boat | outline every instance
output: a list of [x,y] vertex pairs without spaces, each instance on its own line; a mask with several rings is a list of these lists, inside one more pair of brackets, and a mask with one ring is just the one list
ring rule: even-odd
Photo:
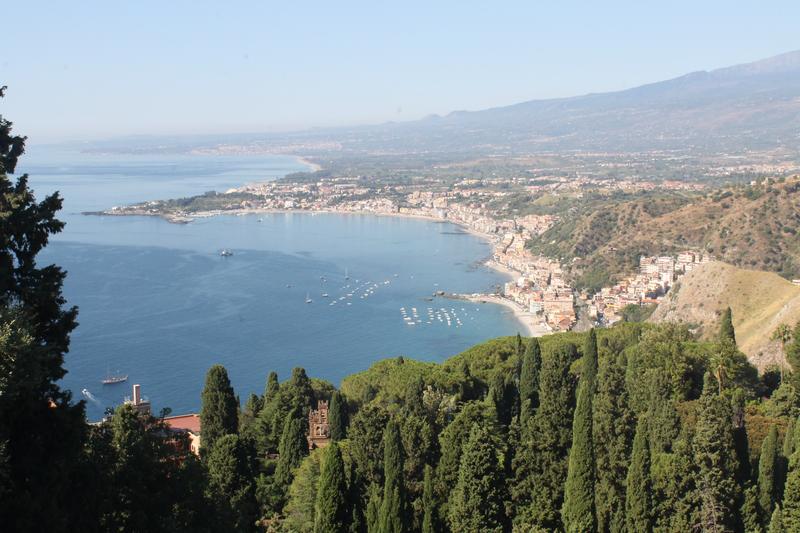
[[307,292],[307,296],[305,300],[305,303],[308,304],[312,303],[314,301],[310,298],[310,294],[308,293]]
[[233,256],[233,252],[229,249],[223,249],[222,251],[221,249],[220,256],[223,257],[228,257]]
[[127,374],[123,375],[118,373],[113,375],[108,373],[105,378],[101,380],[103,385],[109,385],[121,383],[125,382],[128,378]]
[[327,293],[323,293],[322,296],[324,298],[328,298],[329,296],[329,294]]
[[349,280],[350,278],[348,273],[348,269],[346,267],[345,270],[345,280]]

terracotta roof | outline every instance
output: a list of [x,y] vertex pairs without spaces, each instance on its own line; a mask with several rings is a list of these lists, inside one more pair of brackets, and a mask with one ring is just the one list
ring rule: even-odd
[[173,429],[183,429],[196,434],[200,434],[201,428],[201,422],[199,414],[186,414],[188,415],[183,415],[167,417],[163,419],[166,424]]

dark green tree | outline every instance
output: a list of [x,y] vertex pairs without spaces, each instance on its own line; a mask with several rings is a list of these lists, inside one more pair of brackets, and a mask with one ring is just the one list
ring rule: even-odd
[[316,499],[314,529],[314,533],[346,533],[348,529],[348,524],[351,517],[351,510],[348,505],[346,479],[342,454],[337,443],[333,441],[324,451]]
[[511,422],[513,406],[513,399],[503,373],[498,371],[493,375],[488,395],[488,399],[495,412],[496,419],[504,428]]
[[719,394],[712,377],[707,373],[705,379],[703,394],[700,400],[700,411],[696,427],[694,442],[695,461],[698,466],[697,488],[700,501],[700,525],[706,531],[723,531],[737,528],[740,524],[739,509],[741,490],[736,481],[738,469],[731,419],[732,413],[729,402]]
[[765,439],[762,444],[759,462],[758,488],[759,494],[758,502],[763,516],[763,524],[766,525],[771,516],[775,505],[777,501],[776,488],[776,477],[778,465],[777,440],[778,440],[777,426],[772,425]]
[[424,515],[422,525],[422,533],[437,533],[439,530],[438,507],[434,490],[434,470],[430,465],[426,465],[424,472],[424,481],[423,504]]
[[788,470],[784,490],[782,507],[781,511],[782,515],[783,523],[787,531],[800,531],[800,446],[798,446],[798,435],[796,431],[794,446],[794,451],[789,459]]
[[383,486],[384,432],[390,418],[386,411],[375,405],[370,404],[360,409],[353,418],[348,433],[350,444],[350,454],[355,462],[357,475],[367,485]]
[[280,390],[280,386],[277,372],[271,371],[268,376],[266,384],[265,389],[263,400],[264,404],[271,401],[276,397]]
[[539,377],[542,363],[540,346],[537,338],[531,338],[527,345],[525,352],[522,359],[519,382],[519,391],[521,412],[520,416],[522,423],[526,423],[536,410],[539,403],[538,395],[539,381]]
[[207,460],[209,481],[208,490],[216,506],[216,515],[223,530],[254,531],[258,512],[255,495],[253,451],[238,435],[229,434],[220,437],[213,447]]
[[379,533],[403,533],[408,531],[408,513],[403,472],[404,468],[404,453],[398,424],[394,420],[390,420],[384,434],[384,485],[383,496],[380,508],[378,528]]
[[522,529],[540,528],[547,529],[557,529],[561,527],[560,513],[563,502],[563,493],[567,472],[567,458],[571,440],[571,430],[574,405],[574,380],[569,370],[571,364],[577,357],[577,350],[573,344],[561,344],[543,357],[540,379],[539,396],[540,404],[534,416],[522,431],[520,449],[514,459],[514,473],[515,477],[513,498],[516,502],[515,526]]
[[625,386],[624,356],[615,357],[611,355],[604,358],[599,367],[597,391],[593,405],[593,435],[596,470],[595,493],[595,502],[598,531],[623,531],[625,527],[625,500],[626,480],[635,424],[633,414],[628,405],[628,395]]
[[653,502],[650,472],[651,462],[648,425],[646,417],[641,417],[637,423],[631,459],[626,482],[627,487],[626,498],[626,522],[628,531],[647,532],[652,530],[652,510]]
[[[731,394],[731,405],[733,412],[733,433],[737,459],[739,466],[739,471],[737,475],[737,482],[740,486],[744,486],[750,481],[751,475],[749,445],[747,437],[745,410],[746,394],[744,390],[740,387],[736,387]],[[778,470],[780,470],[780,461],[778,461]],[[776,475],[780,476],[780,471]]]
[[562,509],[562,519],[566,532],[587,532],[596,530],[595,509],[594,501],[595,495],[595,458],[593,446],[593,399],[596,387],[597,371],[597,343],[595,330],[593,328],[589,333],[582,360],[582,365],[572,429],[572,445],[569,452],[568,469],[564,492],[564,503]]
[[336,391],[332,396],[330,403],[328,416],[330,429],[331,438],[334,442],[342,440],[346,437],[348,422],[348,410],[346,401],[340,392]]
[[[8,531],[65,531],[75,516],[85,511],[80,503],[81,495],[74,490],[87,430],[84,420],[84,402],[72,404],[70,392],[61,390],[57,383],[66,373],[63,367],[64,354],[68,351],[71,333],[76,326],[77,307],[67,308],[62,286],[66,273],[56,265],[38,266],[37,257],[48,243],[50,236],[62,231],[64,223],[55,218],[63,203],[57,191],[38,202],[28,184],[28,175],[23,175],[12,181],[18,159],[24,152],[26,138],[12,134],[12,123],[0,115],[0,444],[4,449],[4,486],[0,488],[0,525]],[[4,95],[5,87],[1,87],[0,98]]]
[[282,435],[279,446],[279,456],[274,475],[274,481],[277,488],[284,491],[288,488],[292,481],[294,476],[294,471],[300,464],[308,452],[308,445],[306,437],[306,427],[301,419],[296,416],[296,410],[295,408],[286,419]]
[[762,512],[758,503],[758,485],[750,485],[744,492],[742,511],[742,522],[745,532],[750,533],[764,533]]
[[214,365],[209,370],[206,376],[205,386],[201,396],[201,409],[200,416],[202,428],[202,453],[207,454],[212,450],[215,443],[219,438],[229,434],[236,434],[238,429],[238,403],[225,368],[221,365]]
[[736,339],[732,316],[732,311],[730,307],[727,307],[723,312],[720,321],[720,339],[730,341],[734,344],[736,344]]
[[515,352],[518,357],[522,357],[525,351],[525,344],[520,334],[518,332],[515,339]]
[[507,521],[504,508],[505,494],[505,484],[503,467],[502,450],[497,450],[486,428],[475,425],[472,429],[464,450],[459,470],[458,481],[454,489],[453,501],[449,509],[450,530],[467,533],[502,532],[507,530]]

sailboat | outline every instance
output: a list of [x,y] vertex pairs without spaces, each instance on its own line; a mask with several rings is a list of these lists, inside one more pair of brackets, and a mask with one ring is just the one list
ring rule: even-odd
[[313,300],[310,298],[310,294],[308,292],[305,301],[305,303],[309,304],[312,303]]
[[348,269],[346,267],[345,270],[345,280],[349,280],[350,278],[348,273]]

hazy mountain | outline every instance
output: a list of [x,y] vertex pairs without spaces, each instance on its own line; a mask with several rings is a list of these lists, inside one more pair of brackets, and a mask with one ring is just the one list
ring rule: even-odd
[[619,150],[696,147],[714,149],[739,149],[783,146],[800,147],[800,50],[759,61],[716,70],[695,72],[673,79],[616,92],[583,95],[577,97],[529,101],[513,105],[472,112],[458,111],[443,117],[429,117],[420,121],[369,128],[368,144],[398,143],[409,148],[459,151],[480,146],[505,151],[525,151],[540,149],[602,149]]

